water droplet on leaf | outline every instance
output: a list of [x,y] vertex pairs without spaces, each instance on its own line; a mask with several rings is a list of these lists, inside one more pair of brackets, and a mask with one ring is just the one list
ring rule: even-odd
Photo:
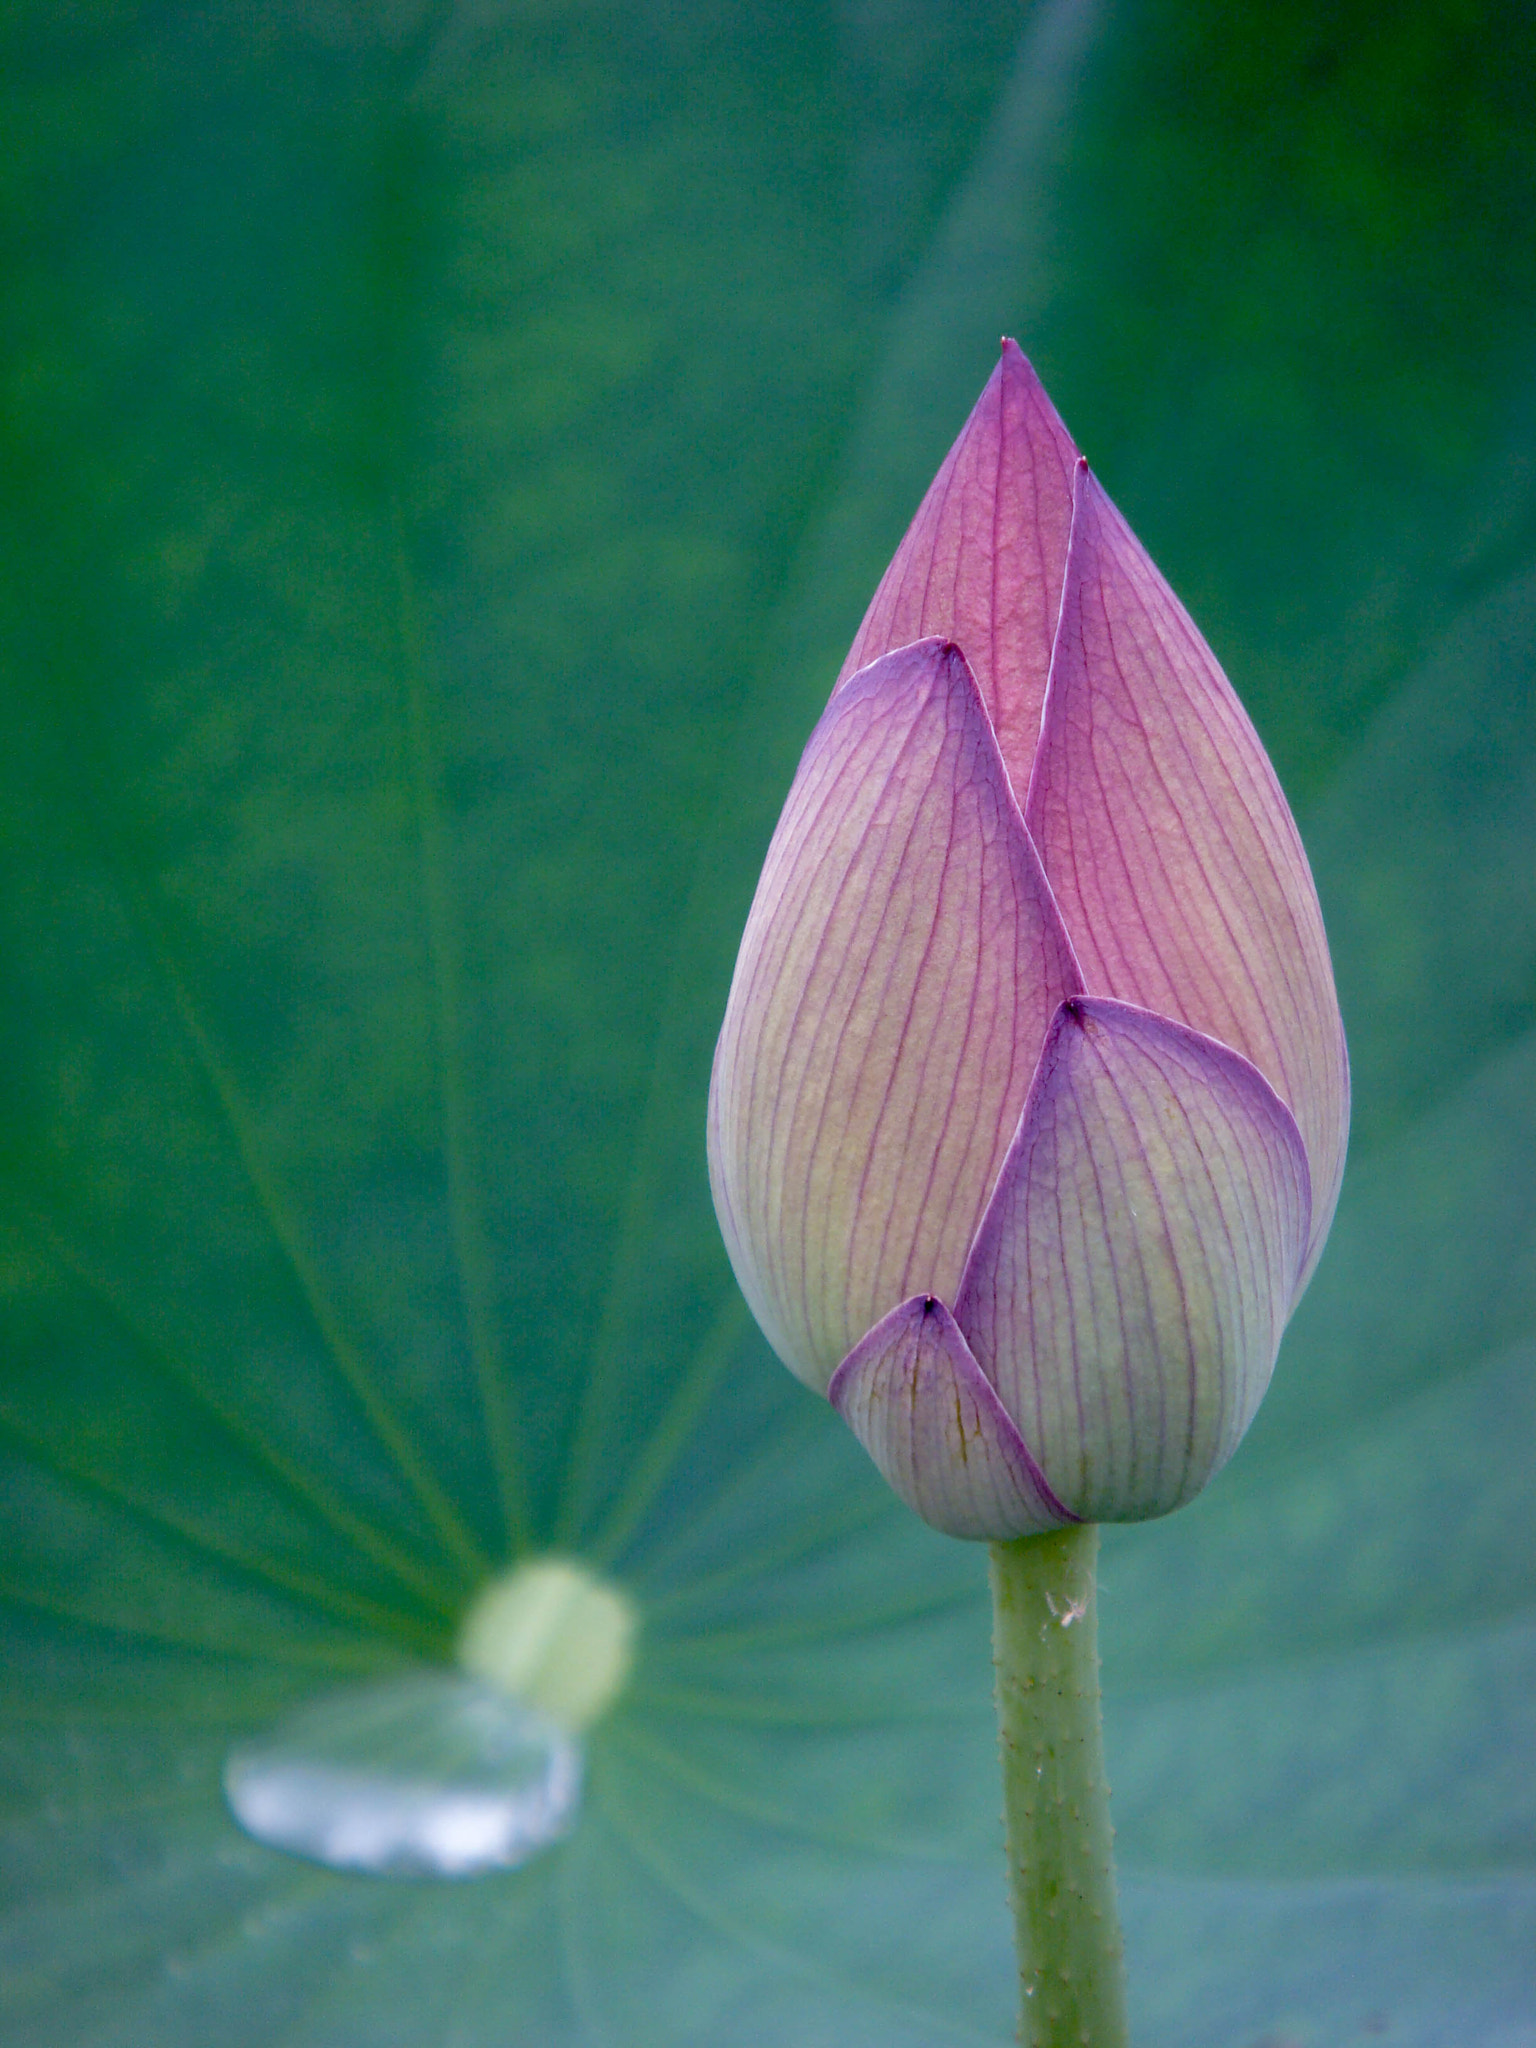
[[338,1692],[303,1705],[266,1734],[234,1749],[224,1767],[224,1789],[233,1814],[248,1833],[267,1844],[336,1868],[394,1876],[459,1878],[516,1866],[567,1832],[576,1818],[583,1769],[577,1740],[537,1710],[475,1679],[447,1671],[426,1671]]

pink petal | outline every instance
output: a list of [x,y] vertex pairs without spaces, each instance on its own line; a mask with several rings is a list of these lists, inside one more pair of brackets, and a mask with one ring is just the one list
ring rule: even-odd
[[1299,1291],[1328,1232],[1342,1175],[1349,1106],[1347,1058],[1322,919],[1307,859],[1278,781],[1249,720],[1198,630],[1086,466],[1081,464],[1060,622],[1026,815],[1091,989],[1179,1019],[1241,1052],[1260,1069],[1292,1109],[1306,1144],[1314,1189],[1312,1231]]
[[1289,1110],[1250,1062],[1181,1024],[1117,1002],[1085,997],[1064,1003],[1052,1024],[1029,1099],[956,1298],[955,1318],[1058,1499],[1084,1520],[1129,1520],[1168,1512],[1193,1496],[1229,1457],[1250,1422],[1269,1380],[1307,1238],[1310,1206],[1306,1152]]
[[975,674],[994,724],[1015,791],[1022,804],[1037,740],[1071,525],[1073,467],[1077,451],[1032,368],[1013,341],[1004,340],[1000,362],[932,484],[879,585],[838,682],[887,651],[932,634],[959,644]]
[[809,743],[771,844],[742,943],[715,1060],[709,1115],[710,1176],[723,1232],[743,1292],[770,1341],[795,1373],[821,1389],[850,1347],[889,1309],[915,1291],[952,1292],[1026,1095],[1047,1022],[1062,996],[1080,986],[1070,948],[1013,796],[975,680],[954,646],[931,639],[882,658],[835,695]]
[[827,1393],[896,1493],[924,1519],[947,1535],[1002,1541],[1063,1526],[1074,1520],[1053,1497],[1018,1432],[982,1372],[949,1311],[933,1296],[918,1295],[894,1308],[849,1354],[833,1377]]

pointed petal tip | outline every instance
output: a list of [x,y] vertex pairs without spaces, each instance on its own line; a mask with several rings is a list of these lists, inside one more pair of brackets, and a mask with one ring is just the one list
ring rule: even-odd
[[1075,1519],[1051,1493],[1018,1430],[1002,1406],[942,1299],[921,1293],[900,1304],[871,1329],[841,1363],[828,1386],[828,1397],[899,1497],[935,1529],[961,1539],[1002,1541],[1067,1525]]
[[940,635],[927,635],[879,654],[841,678],[834,688],[833,699],[845,697],[856,685],[868,690],[899,690],[944,675],[950,680],[962,672],[985,715],[985,707],[977,681],[963,648],[956,640]]
[[[1060,423],[1039,374],[1030,358],[1013,337],[1004,335],[1001,339],[999,360],[988,383],[1006,381],[1017,391],[1021,384],[1031,400],[1037,400],[1046,408],[1052,422],[1060,428]],[[978,400],[978,406],[967,425],[973,422],[981,404]]]
[[994,724],[1016,795],[1022,800],[1038,731],[1072,520],[1072,462],[1077,451],[1034,370],[1013,339],[1005,337],[998,362],[921,504],[881,581],[839,674],[838,686],[881,653],[931,632],[951,637],[963,648]]

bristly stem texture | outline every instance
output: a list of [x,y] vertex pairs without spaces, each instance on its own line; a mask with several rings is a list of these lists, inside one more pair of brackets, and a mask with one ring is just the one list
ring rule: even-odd
[[1098,1527],[1082,1525],[990,1546],[995,1668],[1011,1904],[1014,1913],[1021,1993],[1020,2041],[1028,2048],[1128,2048],[1125,1991],[1102,1736],[1095,1594]]

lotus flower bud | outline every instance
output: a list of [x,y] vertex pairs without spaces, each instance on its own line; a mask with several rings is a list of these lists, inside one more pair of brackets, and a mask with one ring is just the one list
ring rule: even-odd
[[1342,1172],[1348,1117],[1347,1056],[1316,892],[1293,819],[1252,725],[1199,632],[1073,446],[1025,357],[1011,341],[882,580],[792,785],[751,907],[714,1061],[708,1131],[712,1192],[735,1273],[760,1324],[789,1369],[831,1398],[895,1489],[931,1524],[956,1536],[1001,1540],[1082,1520],[1142,1519],[1183,1505],[1233,1453],[1267,1386],[1283,1330],[1327,1236]]

